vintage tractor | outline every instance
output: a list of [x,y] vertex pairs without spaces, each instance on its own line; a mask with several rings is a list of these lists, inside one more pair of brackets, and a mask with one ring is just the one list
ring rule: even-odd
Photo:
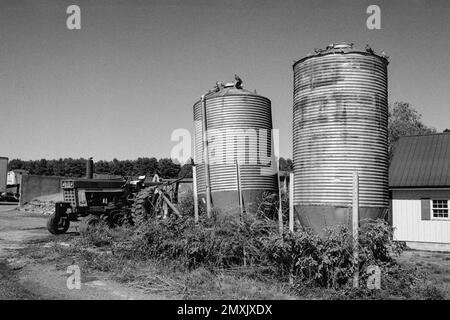
[[55,213],[50,216],[47,222],[47,229],[53,234],[58,234],[65,233],[68,229],[70,225],[70,221],[77,221],[80,217],[82,220],[79,228],[81,232],[86,231],[88,227],[97,223],[102,219],[110,225],[118,225],[130,219],[129,208],[132,204],[133,194],[139,191],[143,182],[141,178],[139,181],[129,183],[128,181],[118,180],[73,179],[61,180],[61,186],[63,193],[63,202],[59,202],[55,204]]
[[182,179],[162,181],[158,178],[146,183],[146,176],[140,176],[137,180],[131,181],[127,179],[119,180],[106,180],[92,179],[92,174],[88,173],[86,178],[61,180],[61,187],[63,191],[63,202],[55,203],[55,212],[48,218],[47,225],[48,231],[53,234],[63,234],[69,229],[70,221],[77,221],[81,219],[79,227],[80,233],[86,233],[90,227],[102,220],[112,227],[126,223],[134,224],[149,217],[163,217],[171,213],[180,215],[177,209],[173,204],[177,202],[178,186]]
[[62,180],[63,202],[55,203],[55,213],[50,216],[47,222],[47,230],[53,234],[63,234],[69,229],[70,221],[77,221],[81,219],[79,227],[80,233],[86,233],[90,227],[102,220],[112,227],[125,223],[136,224],[142,219],[164,217],[171,213],[181,215],[174,205],[177,201],[178,186],[181,179],[176,180],[156,181],[145,183],[145,176],[141,176],[137,181],[82,179],[72,179]]

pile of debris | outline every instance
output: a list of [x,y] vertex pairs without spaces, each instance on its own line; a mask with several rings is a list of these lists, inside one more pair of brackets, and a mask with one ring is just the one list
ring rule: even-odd
[[37,214],[48,215],[50,215],[54,213],[55,209],[55,202],[53,201],[44,201],[37,199],[36,199],[29,202],[18,208],[19,211]]

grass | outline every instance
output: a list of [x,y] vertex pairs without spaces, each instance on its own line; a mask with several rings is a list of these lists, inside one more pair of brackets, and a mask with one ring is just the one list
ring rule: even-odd
[[82,272],[82,283],[100,278],[104,278],[118,282],[137,289],[145,293],[157,294],[166,299],[250,299],[294,299],[295,297],[289,288],[274,279],[263,281],[248,276],[248,270],[219,270],[214,273],[202,267],[190,269],[176,263],[151,259],[143,261],[139,259],[124,259],[115,257],[107,246],[98,247],[80,246],[80,238],[65,239],[64,244],[69,242],[70,246],[62,246],[58,238],[53,238],[45,246],[41,243],[37,243],[27,249],[25,254],[30,258],[37,260],[41,263],[55,264],[57,270],[65,271],[67,266],[75,264],[79,266]]
[[387,274],[382,275],[382,291],[354,290],[346,286],[335,288],[321,287],[314,283],[282,277],[267,266],[262,264],[211,267],[207,264],[187,264],[181,259],[171,259],[152,256],[143,256],[135,247],[136,230],[129,228],[108,229],[101,227],[84,237],[63,236],[50,238],[50,243],[37,243],[28,252],[29,257],[47,263],[55,263],[58,270],[64,270],[70,265],[75,264],[80,265],[84,282],[99,276],[119,282],[148,293],[157,294],[166,299],[233,299],[237,300],[254,299],[401,299],[449,299],[448,255],[432,253],[426,254],[407,250],[397,259],[398,265],[389,269]]
[[402,265],[411,265],[420,268],[426,275],[426,283],[430,288],[434,287],[441,292],[445,299],[450,299],[450,253],[441,253],[417,251],[413,250],[407,250],[397,260]]
[[[222,215],[216,215],[210,220],[202,219],[198,225],[192,220],[193,204],[190,198],[180,204],[180,210],[184,213],[183,218],[170,217],[165,220],[152,219],[140,221],[136,226],[110,228],[101,223],[85,236],[77,237],[64,236],[52,238],[53,244],[42,246],[30,253],[35,258],[55,262],[61,270],[72,264],[79,265],[86,279],[97,274],[153,294],[159,294],[165,298],[192,299],[429,299],[449,299],[448,288],[444,286],[448,281],[448,256],[431,254],[418,259],[408,251],[400,255],[404,248],[403,244],[392,240],[393,229],[381,220],[366,224],[361,228],[359,238],[359,259],[356,264],[353,258],[353,243],[351,231],[342,226],[327,229],[325,238],[308,231],[299,229],[295,234],[286,229],[280,236],[276,221],[276,200],[268,198],[263,201],[256,215],[247,215],[241,218],[219,220]],[[365,286],[368,276],[365,271],[369,265],[377,265],[381,270],[381,290],[370,290]],[[360,289],[353,289],[351,280],[355,269],[360,269]],[[283,198],[283,207],[286,211],[286,202]]]

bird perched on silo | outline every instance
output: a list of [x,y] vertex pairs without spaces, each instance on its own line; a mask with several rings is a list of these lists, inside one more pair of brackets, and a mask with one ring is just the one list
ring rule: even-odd
[[242,82],[243,82],[241,78],[237,75],[235,73],[235,87],[239,89],[242,89]]
[[366,45],[365,49],[366,51],[367,52],[371,54],[374,54],[374,52],[372,48],[367,44]]

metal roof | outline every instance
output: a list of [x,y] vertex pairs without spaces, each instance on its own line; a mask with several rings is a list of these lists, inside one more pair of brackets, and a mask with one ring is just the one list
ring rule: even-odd
[[232,95],[255,95],[259,96],[258,94],[242,88],[230,87],[225,87],[221,88],[218,92],[212,92],[207,95],[207,99],[211,99],[212,98],[225,96]]
[[450,187],[450,133],[441,133],[439,134],[431,134],[419,136],[410,136],[402,137],[398,140],[390,167],[389,176],[389,187],[394,188],[419,187]]

